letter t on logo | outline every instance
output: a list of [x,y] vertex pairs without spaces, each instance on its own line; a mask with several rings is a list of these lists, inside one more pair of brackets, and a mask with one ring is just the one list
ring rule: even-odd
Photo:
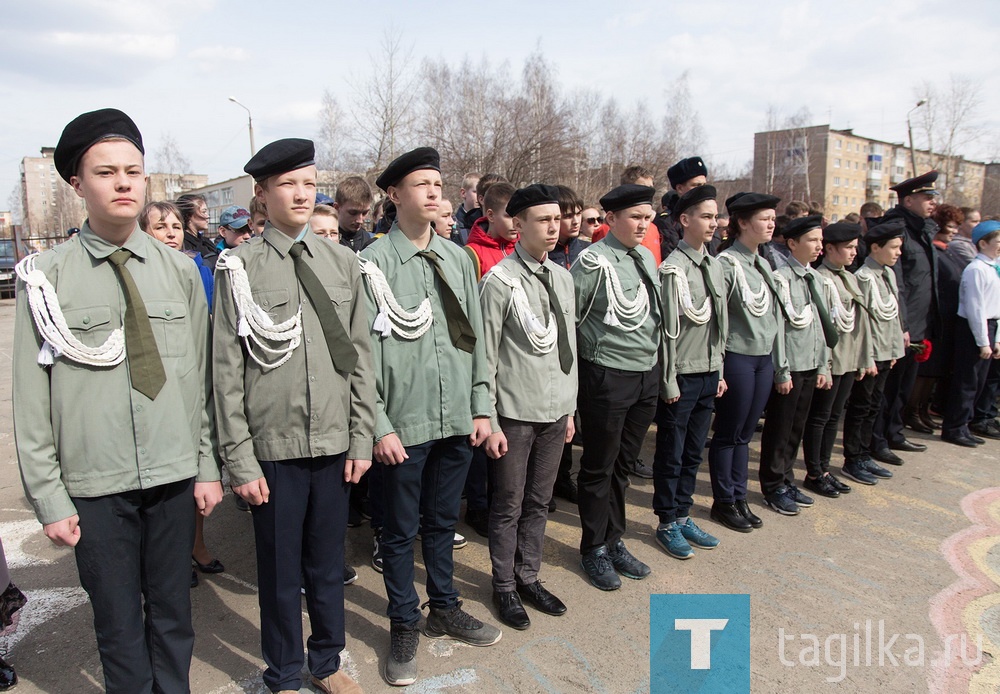
[[691,631],[690,669],[695,670],[707,670],[711,668],[711,631],[722,631],[728,623],[729,619],[674,619],[674,631]]

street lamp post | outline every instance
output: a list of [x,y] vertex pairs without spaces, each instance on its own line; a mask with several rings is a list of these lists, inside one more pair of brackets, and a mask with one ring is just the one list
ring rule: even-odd
[[[255,148],[252,116],[249,108],[233,97],[229,97],[229,101],[243,108],[248,113],[248,124],[250,144],[251,156],[252,158],[256,152]],[[911,144],[912,142],[912,136],[911,138]]]
[[908,111],[906,117],[908,132],[912,171],[915,177],[917,174],[917,170],[913,140],[913,136],[910,115],[914,111],[927,103],[927,99],[922,99],[917,102],[915,106]]

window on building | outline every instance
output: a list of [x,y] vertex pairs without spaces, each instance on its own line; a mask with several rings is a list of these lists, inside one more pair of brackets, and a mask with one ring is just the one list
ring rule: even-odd
[[838,138],[835,142],[836,149],[838,149],[838,150],[842,148],[842,141],[839,139]]
[[834,177],[833,184],[835,187],[839,187],[840,183],[840,177]]
[[835,205],[839,205],[839,195],[834,195],[833,198],[833,204]]
[[834,161],[834,168],[840,168],[841,166],[841,161],[839,158],[835,158]]

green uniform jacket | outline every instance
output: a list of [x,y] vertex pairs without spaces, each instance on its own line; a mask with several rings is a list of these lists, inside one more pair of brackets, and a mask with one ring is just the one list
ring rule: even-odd
[[846,374],[854,374],[874,366],[874,355],[870,329],[870,320],[865,306],[860,303],[862,296],[856,277],[845,269],[832,267],[825,259],[817,271],[821,275],[831,279],[836,287],[841,302],[845,307],[855,303],[855,326],[851,334],[839,333],[839,342],[832,350],[829,372],[834,376]]
[[[400,307],[409,311],[415,310],[426,297],[430,299],[433,319],[430,329],[418,339],[404,339],[394,333],[387,337],[371,331],[376,387],[376,440],[395,432],[405,447],[454,436],[472,434],[474,417],[492,417],[489,392],[482,320],[474,267],[461,247],[432,233],[427,250],[437,253],[449,285],[457,297],[477,337],[472,354],[456,348],[450,338],[436,273],[429,261],[417,255],[418,250],[395,224],[388,233],[368,246],[361,255],[382,270]],[[369,310],[374,320],[377,310],[370,286],[365,282]]]
[[[541,264],[517,243],[512,254],[496,264],[482,280],[480,291],[491,402],[496,413],[510,419],[535,423],[550,423],[575,412],[578,385],[576,364],[575,297],[572,277],[568,271],[547,259]],[[559,302],[570,346],[575,354],[570,374],[564,374],[560,365],[558,343],[547,353],[540,352],[531,344],[512,305],[512,288],[495,276],[501,274],[519,281],[525,292],[532,313],[546,327],[556,318],[551,312],[548,293],[538,275],[544,266],[549,271]],[[493,433],[501,431],[495,416],[490,422]]]
[[[293,260],[288,252],[295,240],[268,224],[261,237],[248,240],[230,253],[243,261],[254,300],[278,323],[287,320],[302,308],[302,341],[286,363],[277,368],[264,368],[247,354],[243,338],[239,336],[230,273],[219,264],[216,271],[213,352],[214,385],[222,456],[237,486],[263,477],[258,460],[275,461],[337,455],[346,451],[349,459],[371,459],[374,400],[371,349],[367,335],[370,321],[362,293],[362,280],[356,255],[343,246],[333,244],[307,230],[303,238],[307,251],[301,255],[323,284],[359,355],[353,374],[338,372],[334,367],[318,316],[298,281]],[[266,361],[274,361],[274,355],[267,355]]]
[[[788,321],[784,321],[786,353],[790,372],[805,372],[817,369],[818,373],[829,376],[829,366],[830,350],[826,344],[818,310],[813,301],[806,278],[807,274],[816,272],[812,268],[804,266],[790,255],[786,264],[775,271],[787,280],[792,309],[800,314],[807,305],[812,307],[813,319],[806,327],[799,329],[795,327]],[[823,286],[820,281],[816,286]]]
[[[784,335],[784,318],[776,296],[770,295],[770,309],[760,317],[754,316],[748,311],[735,278],[735,269],[727,262],[722,260],[728,306],[729,326],[726,347],[727,352],[751,356],[771,355],[775,371],[774,383],[782,383],[790,380],[788,361],[786,355]],[[759,292],[764,283],[761,272],[771,275],[771,271],[765,259],[758,267],[754,260],[759,255],[752,252],[738,240],[721,253],[735,259],[743,269],[751,292]]]
[[[661,397],[667,401],[680,396],[676,380],[676,374],[697,374],[719,371],[721,379],[728,324],[728,309],[724,295],[725,279],[720,263],[703,251],[696,251],[682,239],[661,265],[661,296],[665,335],[664,341],[666,355],[661,386]],[[675,281],[672,277],[662,274],[664,268],[670,266],[680,268],[687,279],[693,307],[700,307],[709,294],[701,267],[702,262],[707,264],[715,290],[711,300],[712,316],[705,324],[699,325],[688,319],[680,305]]]
[[876,290],[883,303],[890,295],[895,296],[898,303],[898,292],[895,275],[892,269],[881,265],[869,256],[855,274],[859,276],[866,274],[874,278],[874,281],[858,281],[864,303],[870,311],[870,329],[874,362],[883,362],[901,358],[905,353],[901,313],[893,320],[885,321],[880,319],[872,311]]
[[[205,291],[196,266],[187,256],[154,240],[136,227],[123,246],[135,255],[125,264],[143,299],[166,374],[166,382],[153,401],[131,388],[127,359],[113,367],[86,366],[58,355],[50,367],[36,363],[42,341],[32,318],[25,283],[18,281],[13,358],[14,431],[24,490],[41,524],[53,523],[77,514],[72,497],[89,498],[154,487],[192,478],[205,482],[220,479],[219,464],[214,454],[210,378],[208,365],[209,317]],[[66,323],[73,335],[88,347],[100,347],[115,329],[122,328],[126,304],[119,280],[107,256],[119,248],[99,238],[85,222],[79,235],[37,257],[36,266],[55,288]]]
[[[610,233],[599,241],[587,247],[571,267],[576,293],[576,316],[579,357],[600,366],[635,372],[644,372],[652,369],[660,356],[661,340],[661,323],[659,293],[659,279],[652,253],[641,245],[636,247],[653,289],[647,289],[634,260],[627,255],[628,249]],[[615,270],[624,298],[630,301],[641,291],[646,291],[649,299],[649,315],[637,329],[628,332],[619,326],[608,325],[604,321],[609,305],[606,277],[601,269],[591,269],[584,260],[587,255],[605,257]]]

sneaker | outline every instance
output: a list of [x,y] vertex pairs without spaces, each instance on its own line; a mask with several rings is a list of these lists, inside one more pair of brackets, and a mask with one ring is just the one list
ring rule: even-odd
[[710,534],[704,531],[697,526],[692,518],[688,517],[683,524],[677,523],[683,536],[691,546],[701,549],[713,549],[718,546],[719,540]]
[[669,524],[666,528],[658,528],[655,533],[656,542],[671,556],[675,558],[684,560],[693,557],[694,553],[691,546],[681,533],[681,528],[674,522]]
[[789,487],[782,486],[773,492],[764,495],[764,501],[767,506],[773,510],[783,515],[792,516],[799,514],[799,509],[794,499],[793,493]]
[[592,585],[602,590],[609,591],[621,588],[621,582],[614,569],[606,546],[602,545],[581,557],[581,567],[587,575]]
[[476,533],[485,538],[489,538],[489,509],[481,510],[467,510],[465,517],[465,521]]
[[355,568],[349,565],[345,565],[344,567],[343,582],[344,585],[350,585],[356,582],[358,578],[358,574]]
[[845,476],[859,483],[866,485],[877,485],[878,479],[867,470],[867,468],[861,465],[859,461],[855,460],[853,461],[845,461],[842,467],[842,471]]
[[430,638],[437,638],[450,637],[470,645],[483,647],[495,644],[502,638],[502,632],[498,628],[480,621],[462,610],[462,601],[458,601],[454,606],[447,608],[439,608],[431,605],[428,617],[424,625],[424,634]]
[[833,473],[827,472],[824,476],[825,479],[829,480],[833,487],[842,494],[850,493],[851,487],[837,478]]
[[404,686],[414,683],[417,677],[416,655],[419,642],[419,630],[417,625],[390,624],[390,652],[385,662],[383,674],[384,678],[389,685],[396,686]]
[[971,433],[977,436],[993,439],[1000,439],[1000,423],[995,419],[991,419],[969,424],[968,428]]
[[383,573],[383,561],[381,541],[382,528],[377,528],[373,530],[373,550],[371,562],[372,567],[379,573]]
[[468,543],[466,537],[456,532],[453,538],[453,549],[460,549],[466,547]]
[[814,500],[810,497],[801,492],[799,488],[796,485],[792,484],[787,486],[791,491],[792,498],[799,507],[810,507],[814,505]]
[[639,580],[643,579],[651,573],[650,567],[642,562],[632,555],[626,547],[623,541],[620,538],[615,545],[609,549],[609,555],[614,569],[622,575],[630,579]]
[[859,462],[867,471],[877,478],[884,479],[888,479],[893,477],[893,473],[877,464],[875,461],[870,458],[862,458]]
[[803,486],[814,493],[829,498],[839,498],[840,492],[834,487],[829,475],[824,475],[817,478],[806,477]]
[[652,468],[644,464],[643,459],[637,459],[633,464],[629,473],[643,479],[652,479],[654,475]]

